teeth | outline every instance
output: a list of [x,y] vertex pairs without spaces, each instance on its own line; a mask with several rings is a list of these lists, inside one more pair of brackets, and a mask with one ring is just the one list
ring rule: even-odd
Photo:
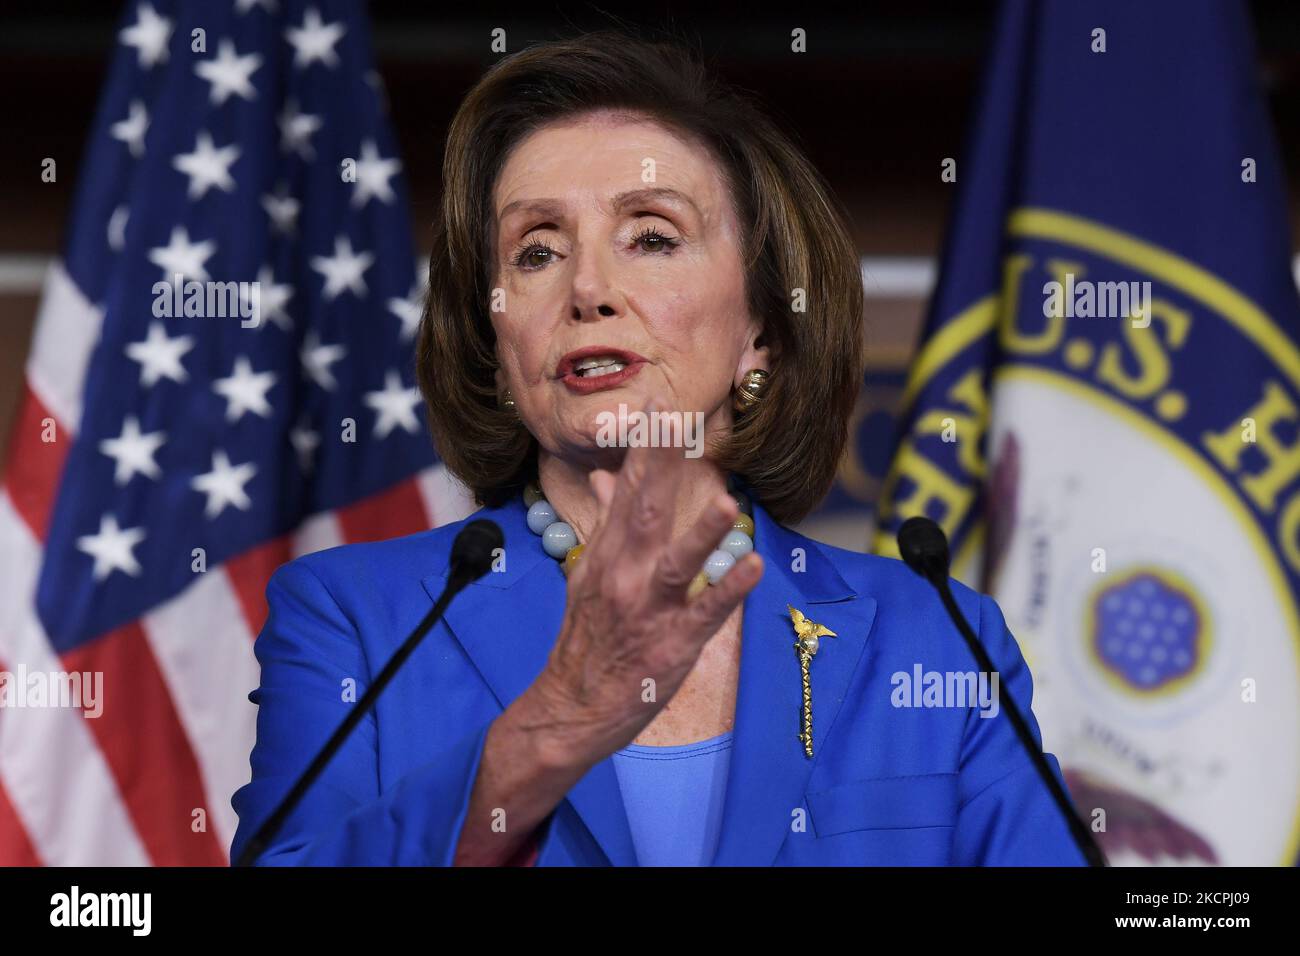
[[575,370],[582,370],[599,366],[611,364],[619,361],[616,356],[592,356],[576,362],[574,366]]
[[574,371],[579,377],[596,377],[614,373],[626,368],[625,364],[613,356],[594,356],[575,362]]
[[583,378],[594,377],[600,377],[618,372],[624,369],[625,365],[619,362],[615,362],[609,365],[589,367],[576,370],[578,375]]

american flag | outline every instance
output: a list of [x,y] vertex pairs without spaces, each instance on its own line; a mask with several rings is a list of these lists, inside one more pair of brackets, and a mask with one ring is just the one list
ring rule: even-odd
[[[403,181],[360,0],[137,0],[126,7],[79,181],[63,257],[48,273],[0,497],[0,673],[9,674],[9,704],[0,708],[0,865],[196,865],[225,863],[236,823],[229,798],[248,778],[256,709],[246,696],[259,683],[252,643],[265,618],[264,587],[273,569],[293,556],[333,545],[418,531],[472,511],[462,489],[439,467],[425,431],[413,374],[412,343],[422,304]],[[188,283],[258,283],[237,288],[260,320],[205,315],[167,315],[177,297],[156,291],[179,275]],[[102,714],[14,697],[18,675],[102,674]]]

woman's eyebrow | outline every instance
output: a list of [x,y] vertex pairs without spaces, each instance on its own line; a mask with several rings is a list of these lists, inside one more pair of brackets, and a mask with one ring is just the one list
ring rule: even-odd
[[629,208],[655,201],[659,201],[678,206],[687,206],[698,214],[700,210],[689,196],[677,190],[665,187],[652,187],[622,192],[613,198],[611,205],[615,213],[623,213]]
[[498,217],[498,221],[503,221],[511,214],[523,211],[551,218],[561,218],[564,213],[564,204],[558,200],[552,199],[522,199],[510,202],[502,209]]
[[[656,201],[663,202],[673,206],[685,206],[699,214],[699,209],[688,195],[678,190],[665,187],[652,187],[621,192],[612,198],[610,203],[612,210],[618,215],[632,208]],[[561,200],[546,198],[514,200],[502,208],[497,221],[503,221],[512,214],[524,212],[553,219],[563,218],[566,206]]]

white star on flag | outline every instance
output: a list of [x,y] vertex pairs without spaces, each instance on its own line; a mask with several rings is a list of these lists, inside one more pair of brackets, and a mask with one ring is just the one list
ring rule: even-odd
[[340,345],[323,345],[315,331],[309,331],[305,337],[300,355],[301,362],[309,377],[322,388],[331,392],[337,385],[329,366],[347,356],[346,348]]
[[155,321],[150,324],[145,341],[126,344],[125,351],[127,356],[141,364],[141,385],[151,387],[164,377],[179,383],[184,383],[188,377],[180,358],[194,346],[193,336],[179,336],[169,339],[161,322]]
[[324,125],[318,116],[300,112],[296,101],[291,99],[286,101],[284,108],[277,120],[281,134],[281,148],[286,152],[295,153],[303,159],[310,161],[315,156],[310,137]]
[[268,13],[274,13],[277,8],[274,0],[236,0],[236,12],[242,15],[248,12],[255,7],[264,7]]
[[177,273],[184,278],[205,281],[210,277],[205,268],[206,261],[216,252],[216,243],[210,240],[194,243],[190,242],[187,230],[181,226],[175,226],[167,246],[154,248],[149,251],[149,260],[162,268],[164,281],[172,282]]
[[102,517],[98,534],[79,536],[76,545],[78,549],[94,558],[93,578],[97,581],[102,581],[114,571],[120,570],[130,576],[140,576],[141,568],[133,553],[133,547],[146,537],[143,528],[120,529],[114,516],[107,514]]
[[253,462],[247,462],[238,466],[232,466],[226,453],[222,450],[214,450],[212,458],[212,471],[192,478],[191,484],[194,489],[206,495],[205,516],[210,519],[216,517],[228,506],[232,505],[240,510],[249,510],[252,503],[243,486],[257,473],[257,467]]
[[216,58],[198,61],[194,68],[197,75],[211,84],[210,95],[211,103],[221,105],[233,94],[250,101],[256,98],[256,90],[250,79],[252,73],[260,67],[262,60],[261,54],[253,53],[242,56],[237,55],[233,42],[228,39],[221,39]]
[[367,140],[362,144],[361,155],[355,162],[356,176],[352,201],[352,205],[359,208],[363,206],[374,196],[384,203],[391,203],[396,197],[388,181],[401,170],[401,162],[394,158],[384,159],[379,154],[376,143],[372,140]]
[[287,187],[281,184],[275,194],[267,194],[262,197],[262,204],[271,222],[273,230],[281,235],[292,236],[296,230],[296,223],[300,205],[298,201],[288,193]]
[[345,289],[358,296],[365,296],[367,289],[363,276],[365,271],[375,262],[373,254],[365,252],[354,253],[349,238],[341,235],[336,238],[334,256],[314,256],[310,261],[311,267],[325,277],[324,298],[332,301]]
[[307,472],[312,471],[314,450],[320,445],[320,435],[303,424],[290,430],[290,441],[297,455],[302,471]]
[[236,184],[229,171],[230,167],[240,155],[240,148],[233,144],[216,149],[209,132],[199,131],[194,152],[173,157],[173,166],[189,178],[188,197],[192,201],[200,198],[213,186],[227,192],[235,192]]
[[414,338],[423,312],[425,285],[422,280],[417,279],[407,298],[393,297],[389,299],[387,304],[390,312],[398,318],[402,325],[401,334],[402,341],[408,341]]
[[144,153],[144,140],[149,124],[148,114],[145,105],[139,100],[135,100],[130,104],[128,117],[113,124],[110,128],[111,136],[126,144],[132,156],[138,158]]
[[386,372],[385,387],[382,391],[369,392],[364,395],[365,404],[376,411],[378,415],[375,427],[376,438],[384,438],[396,427],[400,425],[404,430],[413,433],[418,433],[420,425],[414,410],[421,400],[419,391],[415,388],[407,388],[402,385],[400,374],[395,369]]
[[101,452],[114,459],[116,465],[114,479],[116,485],[123,486],[136,474],[142,474],[151,479],[159,478],[161,471],[153,456],[166,440],[165,432],[142,434],[137,417],[129,415],[125,418],[121,435],[117,438],[105,439],[98,444]]
[[274,279],[273,269],[269,266],[263,266],[259,271],[257,281],[257,304],[253,317],[256,321],[256,327],[263,328],[263,320],[268,319],[286,331],[291,331],[293,321],[285,311],[285,307],[293,295],[293,287],[287,284],[277,284]]
[[238,356],[231,377],[214,380],[213,390],[227,400],[227,421],[232,422],[240,420],[246,412],[251,412],[260,417],[270,417],[272,410],[266,396],[267,391],[275,384],[277,377],[273,372],[254,373],[248,356]]
[[157,14],[149,3],[141,3],[137,9],[137,20],[135,24],[120,31],[119,38],[122,43],[137,50],[138,65],[142,68],[148,69],[161,62],[166,62],[168,55],[168,43],[173,30],[172,21]]
[[317,8],[309,8],[305,11],[303,25],[297,28],[291,27],[285,31],[285,37],[295,49],[294,67],[304,68],[318,60],[331,68],[336,67],[339,61],[334,46],[347,30],[341,23],[324,24]]

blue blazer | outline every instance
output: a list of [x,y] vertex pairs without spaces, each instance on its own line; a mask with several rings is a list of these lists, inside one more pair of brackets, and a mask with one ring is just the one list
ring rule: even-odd
[[[983,718],[976,707],[895,706],[919,700],[903,693],[894,674],[978,670],[931,588],[900,561],[828,547],[780,526],[756,503],[754,544],[765,560],[765,575],[745,602],[734,741],[715,865],[1078,865],[1084,864],[1004,712]],[[286,865],[451,865],[489,725],[538,675],[560,630],[566,595],[565,576],[527,526],[525,505],[518,497],[501,508],[480,510],[504,531],[506,567],[469,586],[452,604],[288,821],[259,862]],[[231,852],[235,858],[443,589],[451,543],[464,521],[402,538],[317,552],[280,567],[268,585],[269,618],[255,644],[262,680],[250,698],[259,708],[251,781],[232,797],[240,821]],[[588,770],[541,828],[538,865],[637,865],[613,760],[606,758]],[[1039,740],[1029,670],[994,601],[954,582],[956,597]],[[788,603],[831,630],[811,664],[814,758],[808,759],[800,742],[801,684]]]

